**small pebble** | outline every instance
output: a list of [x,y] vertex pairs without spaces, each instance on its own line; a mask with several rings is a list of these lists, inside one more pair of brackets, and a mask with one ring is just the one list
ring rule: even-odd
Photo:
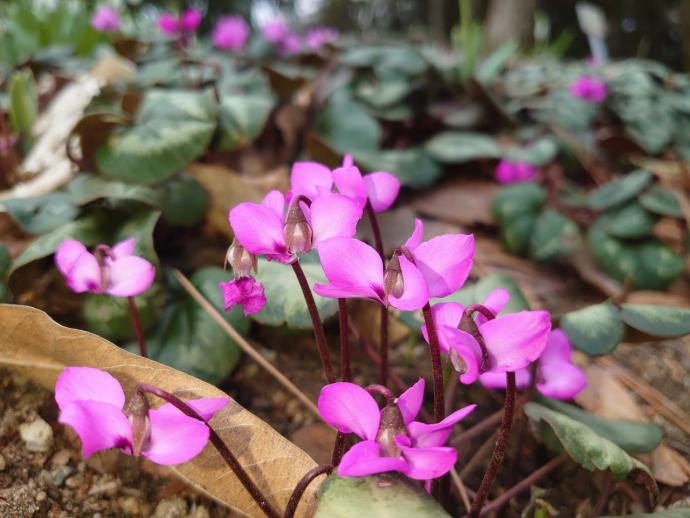
[[78,474],[73,476],[66,479],[64,484],[68,487],[73,489],[78,487],[83,483],[84,477],[80,474]]
[[49,424],[45,422],[42,418],[37,417],[33,422],[20,425],[19,430],[21,438],[24,442],[28,450],[34,452],[47,452],[53,444],[53,431]]
[[118,485],[117,481],[113,480],[101,482],[92,485],[88,492],[89,495],[97,495],[104,494],[108,496],[113,496],[117,493]]
[[37,502],[41,502],[47,499],[47,495],[45,491],[41,491],[37,493],[35,498]]
[[120,497],[118,500],[118,504],[123,514],[127,514],[138,515],[142,514],[141,511],[141,506],[138,499],[134,497],[129,496],[127,497]]
[[52,461],[53,466],[63,466],[67,464],[71,458],[71,454],[70,450],[66,449],[62,449],[53,456]]
[[182,518],[186,516],[187,512],[187,506],[185,502],[182,498],[177,497],[177,498],[163,500],[158,503],[151,518]]

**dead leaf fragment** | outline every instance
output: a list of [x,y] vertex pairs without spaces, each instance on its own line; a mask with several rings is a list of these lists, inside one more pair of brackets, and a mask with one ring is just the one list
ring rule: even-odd
[[415,199],[411,205],[418,213],[447,222],[463,226],[479,223],[493,226],[494,222],[491,212],[491,205],[496,194],[501,187],[495,182],[476,180],[453,180],[439,185],[429,192]]

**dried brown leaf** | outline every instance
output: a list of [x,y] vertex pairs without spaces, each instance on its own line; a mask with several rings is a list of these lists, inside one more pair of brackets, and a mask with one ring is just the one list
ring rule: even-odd
[[[13,369],[32,380],[52,389],[56,379],[66,365],[79,365],[96,367],[112,373],[122,384],[126,394],[131,394],[138,383],[152,384],[183,397],[217,397],[226,395],[216,387],[169,367],[124,351],[106,340],[90,333],[61,326],[44,313],[34,308],[14,305],[0,305],[0,364]],[[306,472],[316,466],[312,458],[234,401],[214,417],[212,424],[259,486],[279,510],[284,508],[295,485]],[[209,446],[197,457],[188,463],[173,467],[173,471],[192,486],[244,516],[260,516],[261,511],[225,464],[220,456]],[[309,516],[313,506],[318,485],[312,484],[298,510],[298,516]]]
[[444,183],[414,200],[411,205],[418,213],[450,223],[461,225],[471,225],[477,223],[489,225],[495,224],[491,213],[491,204],[500,187],[497,183],[490,181],[459,179]]

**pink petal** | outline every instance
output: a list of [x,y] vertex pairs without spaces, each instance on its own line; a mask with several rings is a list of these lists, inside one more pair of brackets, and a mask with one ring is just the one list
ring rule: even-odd
[[334,427],[342,433],[354,433],[362,439],[375,439],[377,434],[380,421],[380,411],[374,398],[363,388],[355,384],[347,382],[337,382],[324,386],[321,390],[318,402],[319,412],[325,422]]
[[89,253],[86,247],[78,241],[69,239],[61,242],[55,254],[55,262],[58,269],[63,276],[68,276],[74,265],[81,255],[85,253]]
[[380,256],[372,247],[358,240],[349,238],[333,238],[319,244],[318,252],[323,270],[330,284],[326,285],[315,284],[314,290],[320,295],[326,297],[365,297],[383,302],[383,266]]
[[505,184],[514,182],[516,179],[516,174],[515,167],[513,163],[505,160],[501,160],[498,164],[495,171],[495,176],[497,180],[501,183]]
[[83,456],[87,458],[95,452],[112,448],[121,448],[127,452],[131,446],[131,425],[120,407],[99,401],[74,401],[62,407],[58,421],[72,427],[81,439]]
[[[220,410],[230,403],[230,399],[226,397],[221,397],[217,398],[202,398],[191,400],[186,400],[185,403],[197,412],[207,421],[208,421]],[[155,411],[160,415],[167,416],[177,416],[182,412],[170,403],[165,403]]]
[[[493,372],[489,371],[484,373],[479,376],[479,380],[482,386],[491,389],[505,389],[507,385],[506,374],[502,372]],[[516,387],[519,389],[525,389],[531,384],[531,375],[529,367],[515,371],[516,377]]]
[[421,377],[418,381],[404,392],[397,398],[396,403],[403,417],[405,425],[406,425],[415,419],[421,408],[423,401],[425,385],[425,380]]
[[[465,384],[469,384],[474,383],[479,375],[482,361],[482,354],[481,347],[472,335],[460,329],[445,326],[440,329],[439,336],[442,337],[441,343],[447,343],[448,348],[447,353],[455,369],[459,367],[463,370],[460,376],[460,381]],[[455,363],[461,360],[462,365],[456,367]]]
[[[496,316],[499,315],[507,303],[510,297],[510,293],[506,290],[502,288],[498,288],[491,291],[482,304],[484,306],[492,311]],[[486,322],[487,318],[481,313],[475,313],[476,322],[480,325]]]
[[116,296],[127,297],[139,295],[149,289],[153,282],[155,277],[155,268],[149,261],[137,256],[127,256],[121,259],[117,259],[110,264],[109,273],[109,286],[106,292],[111,295]]
[[540,356],[546,345],[551,326],[549,313],[545,311],[522,311],[515,313],[511,313],[481,325],[479,329],[484,339],[490,358],[490,370],[496,372],[516,371],[526,366]]
[[101,268],[95,256],[89,252],[85,252],[78,257],[66,277],[67,284],[75,293],[81,293],[86,291],[97,292],[101,292]]
[[316,162],[297,162],[293,164],[291,172],[291,192],[292,196],[303,195],[313,201],[321,192],[329,192],[332,190],[333,182],[332,174],[330,169],[324,165]]
[[546,365],[540,365],[538,369],[536,386],[538,391],[545,396],[556,399],[565,400],[571,399],[586,387],[587,383],[586,375],[575,365],[571,363],[567,363],[557,364],[554,363]]
[[269,208],[274,211],[277,216],[278,216],[282,221],[286,202],[285,197],[281,192],[277,190],[273,190],[268,193],[264,198],[261,203],[261,205]]
[[363,179],[365,185],[368,198],[375,212],[381,212],[386,210],[392,206],[399,193],[400,187],[400,181],[392,174],[385,172],[374,172],[364,176]]
[[310,222],[313,233],[313,246],[318,248],[318,244],[330,238],[339,237],[351,238],[355,235],[357,224],[362,214],[362,206],[344,195],[328,193],[318,196],[313,202],[310,209]]
[[178,29],[178,21],[176,16],[171,13],[166,13],[161,14],[158,20],[158,27],[160,31],[164,34],[170,35],[174,35]]
[[55,398],[58,405],[61,410],[75,401],[91,401],[107,403],[121,410],[125,404],[125,395],[119,382],[109,373],[96,368],[86,367],[66,367],[57,379],[55,387]]
[[399,261],[403,282],[404,290],[402,296],[398,298],[391,294],[388,298],[391,305],[397,309],[413,311],[422,308],[429,300],[429,294],[426,282],[419,269],[404,256],[400,256]]
[[474,235],[449,234],[439,236],[421,244],[414,249],[413,253],[417,266],[426,280],[430,297],[444,297],[454,292],[463,285],[471,270],[474,253]]
[[200,24],[202,15],[200,11],[194,8],[185,10],[181,15],[179,23],[180,27],[183,32],[191,33],[195,31]]
[[365,183],[359,170],[356,166],[350,165],[345,165],[335,169],[332,173],[333,180],[338,192],[350,198],[363,207],[367,200],[367,191]]
[[424,226],[422,220],[416,217],[414,229],[412,233],[405,243],[404,246],[411,251],[415,249],[419,246],[423,239],[424,231]]
[[408,430],[416,448],[423,448],[441,446],[446,443],[450,435],[455,424],[462,420],[474,410],[477,405],[469,405],[450,414],[441,421],[433,424],[429,424],[418,422],[411,422],[408,426]]
[[208,442],[209,432],[208,426],[201,421],[187,416],[177,409],[171,409],[159,410],[155,409],[148,411],[151,425],[151,435],[149,445],[141,454],[157,464],[166,465],[182,464],[192,459],[202,451]]
[[[254,254],[283,254],[287,251],[284,239],[284,218],[276,212],[277,205],[262,205],[246,202],[238,205],[230,211],[229,216],[230,225],[239,243],[250,252]],[[267,197],[264,201],[271,200],[275,203],[277,200],[277,196]]]
[[390,471],[403,471],[407,469],[407,465],[403,459],[399,457],[389,457],[381,456],[380,451],[380,444],[374,440],[367,440],[354,445],[344,454],[338,467],[338,474],[342,476],[356,477],[363,476]]
[[[432,313],[432,317],[438,330],[444,326],[448,326],[455,329],[459,324],[465,308],[460,304],[456,302],[445,302],[434,304],[431,309]],[[426,324],[425,322],[420,329],[425,340],[428,342],[428,334]]]
[[243,308],[243,312],[247,316],[261,311],[266,303],[265,291],[262,284],[252,277],[246,277],[227,282],[219,282],[218,284],[221,289],[224,301],[224,311],[230,311],[235,305],[240,304]]
[[560,329],[556,329],[551,331],[548,337],[547,343],[539,359],[540,365],[551,364],[558,364],[570,362],[572,353],[572,347],[565,333]]
[[121,241],[115,244],[111,249],[112,253],[116,259],[125,257],[133,255],[136,247],[136,238],[133,237],[128,239]]
[[439,477],[447,473],[454,466],[457,459],[457,453],[455,449],[450,447],[436,447],[422,448],[408,447],[401,444],[401,442],[396,440],[408,465],[405,475],[416,480],[427,480]]

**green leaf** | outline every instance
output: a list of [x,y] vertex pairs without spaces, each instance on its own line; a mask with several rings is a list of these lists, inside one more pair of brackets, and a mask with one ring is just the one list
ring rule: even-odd
[[387,171],[393,174],[400,180],[401,184],[413,188],[423,188],[432,185],[441,173],[441,169],[422,148],[410,148],[403,150],[359,151],[353,151],[354,159],[368,171]]
[[649,211],[662,216],[668,216],[676,218],[683,218],[683,214],[680,207],[678,200],[672,192],[657,186],[653,186],[639,197],[639,202],[643,207]]
[[[148,341],[150,356],[154,359],[207,381],[216,384],[224,380],[234,368],[239,360],[241,352],[240,348],[203,309],[198,303],[185,293],[180,300],[168,308],[156,335]],[[240,334],[245,335],[249,329],[250,322],[242,313],[241,307],[237,306],[227,313],[223,311],[223,299],[218,283],[232,277],[221,268],[211,267],[197,271],[190,279],[193,284]]]
[[576,224],[566,217],[556,211],[549,209],[541,214],[536,220],[531,234],[529,246],[530,254],[533,259],[539,262],[547,262],[563,256],[568,255],[573,252],[580,242],[580,233]]
[[158,265],[158,258],[154,248],[153,235],[154,229],[162,212],[146,207],[139,206],[130,210],[127,215],[127,219],[113,232],[112,243],[114,243],[134,237],[136,240],[135,254],[145,258],[155,265]]
[[560,325],[563,330],[575,347],[592,356],[603,355],[613,350],[623,337],[624,327],[618,310],[609,302],[589,306],[566,314],[561,318]]
[[488,158],[497,158],[501,156],[502,152],[501,148],[496,139],[486,134],[466,132],[449,131],[440,133],[432,138],[425,144],[425,148],[432,158],[443,163],[459,163]]
[[667,338],[678,337],[690,334],[690,309],[679,307],[673,307],[653,305],[623,304],[621,308],[621,318],[625,324],[637,330],[656,337]]
[[400,77],[394,77],[376,81],[374,80],[360,83],[356,89],[356,94],[358,98],[375,108],[380,109],[393,105],[402,101],[412,90],[413,86],[410,80]]
[[609,470],[616,479],[620,480],[625,478],[633,472],[638,473],[644,478],[645,485],[650,492],[655,494],[657,490],[655,481],[646,465],[629,455],[616,444],[598,434],[588,426],[567,416],[531,401],[524,406],[524,411],[532,421],[538,424],[542,421],[546,423],[554,433],[560,444],[573,460],[589,471],[600,470]]
[[232,151],[243,147],[249,144],[259,136],[275,104],[271,94],[234,94],[223,96],[219,107],[219,123],[221,134],[219,149],[226,151]]
[[532,214],[536,217],[536,213],[540,211],[546,199],[546,191],[538,185],[533,183],[518,183],[502,188],[495,197],[492,204],[492,211],[497,220],[501,223],[505,221],[509,221],[518,215],[527,214]]
[[362,104],[352,99],[348,91],[341,88],[332,94],[325,109],[319,111],[315,123],[315,131],[321,136],[336,150],[341,153],[353,153],[357,150],[364,151],[372,151],[378,149],[378,143],[381,137],[381,128],[376,120]]
[[171,225],[188,226],[193,226],[204,218],[208,204],[209,195],[197,180],[187,175],[181,175],[172,178],[162,184],[159,188],[159,192],[163,216]]
[[465,306],[472,304],[482,304],[492,290],[500,288],[506,289],[510,294],[509,301],[503,309],[501,314],[516,312],[530,309],[529,305],[524,294],[512,277],[506,274],[500,273],[493,273],[482,278],[475,284],[466,286],[462,288],[446,298],[437,300],[446,302],[451,301],[458,302]]
[[52,231],[74,220],[78,213],[78,209],[73,203],[69,195],[64,193],[55,192],[46,195],[28,198],[18,198],[6,200],[2,202],[12,217],[25,232],[36,235]]
[[604,419],[593,415],[575,406],[556,400],[540,397],[539,402],[553,410],[569,417],[586,425],[600,436],[616,444],[626,451],[641,453],[651,452],[659,445],[663,437],[663,433],[660,428],[652,424],[635,421]]
[[[285,324],[289,327],[300,329],[311,329],[312,325],[303,295],[291,266],[274,261],[267,261],[261,258],[258,263],[258,274],[255,278],[263,284],[267,301],[265,306],[261,312],[251,315],[252,318],[262,324],[276,326]],[[325,283],[326,279],[318,262],[311,262],[309,256],[304,256],[300,262],[310,286],[313,287],[315,283]],[[337,300],[321,297],[313,293],[319,314],[322,321],[331,316],[337,311]]]
[[483,60],[477,67],[475,72],[475,76],[478,81],[487,86],[493,84],[505,67],[507,61],[518,51],[518,47],[514,42],[509,41],[496,49]]
[[514,161],[523,161],[538,166],[545,166],[555,158],[559,150],[558,144],[554,138],[546,137],[539,139],[530,145],[510,148],[504,151],[502,157],[507,160]]
[[111,177],[134,183],[151,184],[166,179],[183,168],[197,158],[206,150],[215,129],[216,119],[216,107],[212,91],[201,92],[149,90],[145,95],[133,126],[113,131],[105,144],[96,153],[96,163],[101,171]]
[[8,112],[12,128],[17,132],[21,134],[23,139],[30,143],[32,139],[32,129],[38,114],[38,97],[36,89],[36,84],[32,73],[30,69],[23,69],[13,73],[10,78],[8,91],[9,95],[9,108]]
[[0,281],[4,281],[9,274],[11,267],[12,263],[12,259],[8,249],[4,243],[0,242]]
[[66,186],[66,190],[74,204],[81,206],[103,198],[112,199],[133,200],[158,207],[159,203],[159,195],[154,189],[139,185],[135,185],[122,182],[109,180],[92,174],[79,174]]
[[535,215],[527,213],[528,214],[518,214],[513,218],[502,222],[499,231],[500,240],[504,248],[509,252],[516,255],[523,255],[527,253],[533,233],[534,227],[537,219]]
[[605,210],[627,201],[633,198],[643,190],[650,182],[652,178],[651,173],[645,170],[640,169],[629,173],[620,178],[607,183],[590,193],[588,201],[589,208],[596,210]]
[[657,219],[653,216],[638,203],[634,201],[623,206],[611,210],[602,215],[599,219],[599,223],[604,231],[611,236],[624,239],[628,238],[632,239],[650,236]]
[[635,279],[635,287],[639,289],[664,289],[674,281],[683,271],[685,267],[685,262],[683,258],[677,254],[670,248],[655,240],[650,240],[638,246],[643,271],[639,278]]
[[379,475],[364,477],[342,477],[331,475],[323,483],[319,491],[317,508],[313,518],[388,518],[392,516],[399,518],[445,518],[450,517],[437,502],[427,495],[421,486],[397,474],[385,473]]

